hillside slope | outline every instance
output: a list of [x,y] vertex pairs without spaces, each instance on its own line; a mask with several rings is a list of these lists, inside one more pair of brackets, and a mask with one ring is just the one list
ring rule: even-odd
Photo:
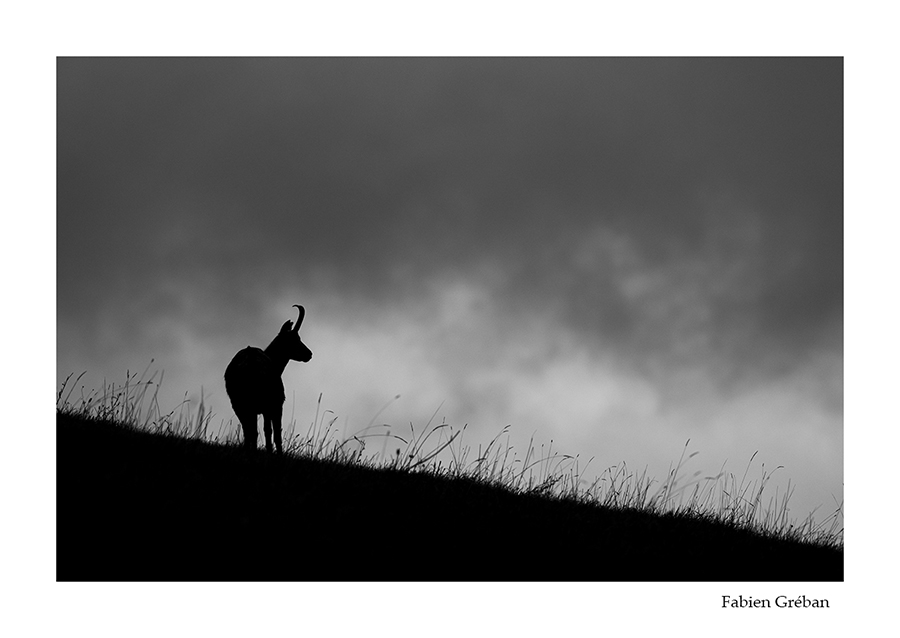
[[237,448],[139,432],[117,425],[59,415],[57,422],[57,579],[63,581],[118,580],[309,580],[616,581],[676,581],[721,580],[810,581],[843,579],[843,551],[772,539],[695,518],[611,510],[584,504],[516,494],[472,481],[258,454],[246,454]]

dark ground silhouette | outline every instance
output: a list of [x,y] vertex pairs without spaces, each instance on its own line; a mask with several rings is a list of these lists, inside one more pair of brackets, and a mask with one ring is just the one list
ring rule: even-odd
[[59,415],[57,421],[57,579],[63,581],[123,580],[466,581],[829,581],[843,581],[843,551],[770,538],[695,518],[611,510],[590,505],[515,494],[476,482],[311,461],[135,431],[121,426]]

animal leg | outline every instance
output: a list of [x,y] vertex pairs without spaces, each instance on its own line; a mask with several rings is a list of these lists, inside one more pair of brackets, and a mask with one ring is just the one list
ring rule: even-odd
[[255,450],[257,446],[257,438],[258,434],[256,421],[257,421],[256,415],[243,414],[239,416],[244,435],[244,447],[248,450]]
[[268,452],[272,452],[272,417],[268,414],[264,414],[264,429],[266,444],[266,449]]
[[282,453],[282,411],[280,406],[273,414],[273,418],[272,421],[274,429],[274,434],[276,451],[280,454]]

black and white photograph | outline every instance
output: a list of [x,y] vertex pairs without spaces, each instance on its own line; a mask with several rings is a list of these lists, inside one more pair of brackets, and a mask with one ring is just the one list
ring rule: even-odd
[[202,1],[117,4],[12,4],[4,22],[4,334],[3,541],[0,548],[6,591],[0,634],[14,636],[281,636],[572,636],[693,634],[718,636],[877,635],[890,625],[897,558],[892,503],[896,447],[896,194],[896,20],[877,2],[835,7],[794,0],[747,5],[647,3],[384,2],[212,4]]
[[[841,581],[843,577],[843,60],[838,57],[705,58],[499,57],[60,58],[57,63],[58,154],[57,575],[60,580],[467,581]],[[547,546],[552,560],[526,556]]]

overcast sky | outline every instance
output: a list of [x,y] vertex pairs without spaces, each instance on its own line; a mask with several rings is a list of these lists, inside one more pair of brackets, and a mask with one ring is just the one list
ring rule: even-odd
[[301,334],[315,355],[309,364],[291,363],[286,372],[287,406],[303,429],[313,418],[319,393],[349,434],[366,426],[385,403],[401,394],[377,419],[402,427],[424,424],[433,413],[466,430],[469,444],[485,444],[508,423],[517,450],[531,439],[588,460],[596,471],[623,461],[662,479],[688,438],[698,454],[689,469],[742,472],[754,451],[769,470],[781,465],[772,485],[795,487],[791,509],[799,518],[818,505],[828,514],[842,498],[843,76],[842,59],[63,59],[58,61],[58,378],[83,371],[88,388],[146,367],[152,357],[165,374],[163,403],[204,396],[219,422],[233,418],[221,375],[234,352],[248,345],[265,347],[299,302],[308,310]]

